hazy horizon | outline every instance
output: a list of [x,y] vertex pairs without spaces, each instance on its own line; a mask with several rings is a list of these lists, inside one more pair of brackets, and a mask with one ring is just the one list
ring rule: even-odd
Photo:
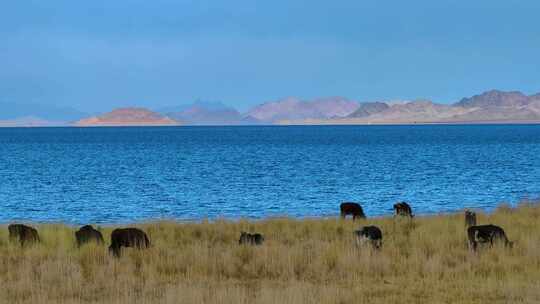
[[76,109],[88,113],[102,112],[113,108],[134,105],[155,109],[192,103],[198,99],[218,101],[243,111],[257,104],[290,96],[308,99],[325,96],[343,96],[360,101],[426,98],[437,102],[448,103],[491,89],[519,90],[527,94],[537,93],[540,74],[536,63],[540,45],[540,26],[535,22],[540,3],[533,1],[510,1],[503,3],[480,1],[474,3],[449,1],[393,3],[344,1],[327,5],[321,1],[275,1],[271,3],[257,3],[250,1],[164,1],[148,3],[136,1],[76,3],[58,0],[55,5],[30,1],[6,3],[0,15],[0,37],[4,42],[0,47],[0,103],[51,105]]

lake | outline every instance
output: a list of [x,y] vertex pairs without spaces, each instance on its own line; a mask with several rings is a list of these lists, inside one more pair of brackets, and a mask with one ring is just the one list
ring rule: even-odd
[[359,201],[368,216],[389,215],[393,203],[403,200],[409,202],[417,215],[455,211],[467,207],[489,210],[503,202],[514,204],[523,199],[540,198],[540,125],[420,125],[415,126],[262,126],[228,127],[144,127],[122,128],[2,128],[0,134],[0,222],[26,221],[37,222],[59,222],[71,224],[100,223],[122,223],[164,219],[190,220],[228,218],[261,218],[278,216],[313,217],[338,215],[340,201]]

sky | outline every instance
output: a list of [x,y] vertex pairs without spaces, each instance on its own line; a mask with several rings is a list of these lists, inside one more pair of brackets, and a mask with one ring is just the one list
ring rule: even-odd
[[427,98],[439,102],[447,103],[491,89],[518,90],[528,94],[540,92],[540,23],[538,19],[540,1],[503,1],[491,0],[459,1],[313,0],[307,1],[285,0],[262,1],[250,0],[143,1],[127,0],[105,1],[34,1],[4,1],[0,10],[0,102],[62,106],[89,112],[103,111],[122,106],[142,106],[154,109],[191,103],[196,100],[219,101],[243,110],[260,103],[291,96],[309,99],[324,96],[342,96],[361,101]]

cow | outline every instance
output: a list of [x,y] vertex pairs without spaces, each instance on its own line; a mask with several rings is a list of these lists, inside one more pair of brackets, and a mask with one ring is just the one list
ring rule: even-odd
[[412,218],[414,217],[412,210],[409,204],[405,202],[399,202],[395,204],[394,203],[393,207],[395,214],[395,216],[404,216]]
[[506,247],[512,247],[514,242],[510,242],[507,237],[504,230],[501,227],[489,224],[491,225],[470,226],[467,230],[469,249],[473,251],[476,251],[479,243],[484,244],[489,244],[491,248],[495,244],[493,243],[502,241]]
[[242,245],[248,244],[249,245],[261,245],[264,241],[264,237],[260,234],[258,233],[252,234],[244,232],[241,232],[241,235],[239,240],[239,244]]
[[21,246],[22,247],[28,244],[40,242],[40,238],[37,229],[21,224],[12,224],[8,226],[9,235],[9,239],[12,241],[18,240]]
[[467,228],[472,226],[476,226],[477,224],[476,213],[472,211],[468,210],[465,210],[465,225]]
[[353,219],[354,220],[358,218],[366,218],[366,217],[360,204],[351,202],[345,202],[340,205],[340,209],[341,217],[344,219],[348,215],[352,215]]
[[121,251],[121,247],[130,247],[138,249],[144,249],[150,247],[150,242],[148,237],[145,232],[137,228],[125,228],[123,229],[115,229],[111,234],[111,244],[109,247],[109,252],[113,254],[116,257],[120,257]]
[[357,246],[361,246],[368,243],[375,249],[380,249],[382,245],[382,231],[376,226],[365,226],[358,230],[354,231],[356,238],[356,242]]
[[77,244],[79,248],[86,243],[93,241],[100,245],[104,243],[103,237],[100,231],[96,230],[91,226],[90,225],[86,225],[82,227],[75,233]]

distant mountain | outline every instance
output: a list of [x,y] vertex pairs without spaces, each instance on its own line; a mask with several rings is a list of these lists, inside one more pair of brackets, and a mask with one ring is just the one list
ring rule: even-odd
[[322,98],[309,101],[305,101],[292,97],[272,102],[268,102],[255,107],[248,111],[247,115],[260,121],[269,123],[287,120],[318,119],[325,119],[341,117],[345,117],[355,111],[359,106],[357,102],[341,97],[336,97]]
[[144,108],[121,108],[105,114],[84,119],[78,121],[74,125],[81,126],[159,126],[178,125],[178,122],[170,118]]
[[186,107],[176,107],[177,112],[164,112],[167,116],[184,124],[193,125],[230,125],[253,124],[257,124],[258,121],[249,117],[245,117],[235,109],[224,105],[220,103],[204,103],[198,102]]
[[511,92],[506,92],[495,90],[491,90],[478,95],[473,96],[469,98],[464,98],[454,105],[459,107],[471,108],[475,107],[479,108],[506,107],[519,107],[529,104],[529,97],[520,92],[515,91]]
[[448,119],[457,115],[460,115],[468,111],[461,107],[454,107],[450,105],[438,104],[428,100],[418,100],[404,103],[396,103],[385,107],[380,105],[376,106],[379,111],[375,111],[368,115],[363,115],[355,116],[351,115],[346,118],[349,123],[407,123],[430,122],[434,122]]
[[383,102],[367,102],[363,103],[360,103],[358,108],[352,113],[347,116],[347,117],[352,118],[358,118],[365,117],[381,112],[390,108],[391,107],[387,104]]
[[462,115],[468,111],[461,107],[457,107],[450,105],[435,103],[431,101],[421,100],[419,101],[414,101],[404,104],[392,106],[388,111],[381,113],[379,119],[387,119],[405,122],[423,122],[444,121],[456,116]]
[[63,122],[76,121],[88,115],[84,113],[71,108],[63,107],[50,106],[38,104],[31,104],[16,102],[0,102],[0,120],[9,120],[33,117],[38,117],[43,120]]
[[496,121],[502,122],[509,121],[535,121],[540,120],[540,110],[538,106],[537,95],[527,96],[520,92],[515,91],[507,92],[495,90],[491,90],[469,98],[465,98],[453,105],[456,107],[463,107],[471,110],[464,114],[453,118],[456,121]]

